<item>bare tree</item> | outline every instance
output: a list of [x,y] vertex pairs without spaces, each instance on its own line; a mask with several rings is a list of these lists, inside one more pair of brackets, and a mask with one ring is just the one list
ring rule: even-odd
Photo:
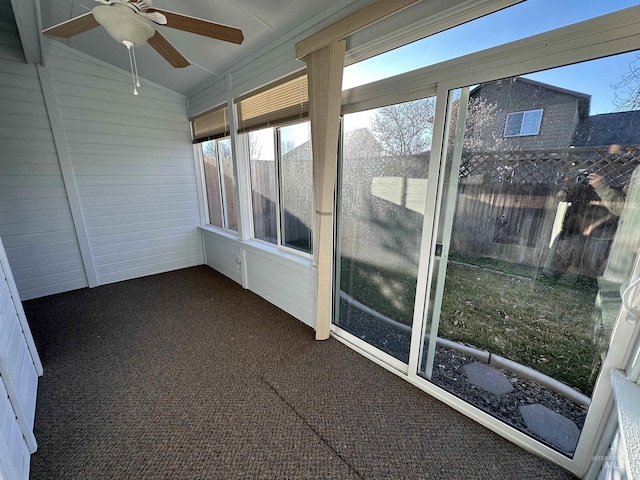
[[[484,98],[480,97],[473,97],[469,99],[466,115],[465,129],[463,141],[463,150],[468,151],[479,151],[491,149],[493,150],[504,148],[502,132],[496,130],[494,124],[496,118],[498,114],[498,106],[496,102],[491,102]],[[453,109],[452,125],[456,126],[457,120],[457,109]],[[449,133],[451,137],[454,133],[454,126]]]
[[202,147],[203,155],[207,158],[217,158],[216,151],[216,142],[214,141],[207,141],[203,143],[203,149]]
[[343,150],[343,157],[348,159],[357,158],[366,158],[370,159],[377,158],[383,153],[383,148],[373,135],[369,129],[365,128],[360,128],[346,132],[342,146]]
[[431,147],[431,136],[433,128],[433,120],[435,112],[435,99],[428,98],[382,107],[377,111],[371,123],[371,131],[380,145],[387,154],[396,155],[412,155],[427,152]]
[[287,140],[282,142],[280,147],[281,149],[281,154],[283,155],[295,149],[296,148],[295,143],[293,140]]
[[230,139],[225,139],[218,142],[217,141],[219,152],[218,151],[220,160],[221,159],[226,158],[231,158],[232,154],[231,146],[231,142]]
[[248,135],[249,157],[250,160],[257,160],[261,158],[262,152],[262,146],[259,141],[259,137],[256,135],[254,135],[250,132]]
[[635,59],[629,63],[629,71],[623,74],[621,80],[612,86],[613,89],[620,90],[621,94],[615,93],[614,103],[617,111],[623,111],[640,110],[640,54],[636,54]]

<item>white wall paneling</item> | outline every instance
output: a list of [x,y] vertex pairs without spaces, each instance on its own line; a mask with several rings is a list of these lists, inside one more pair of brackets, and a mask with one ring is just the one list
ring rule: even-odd
[[[42,54],[41,47],[42,33],[40,33],[40,15],[39,2],[35,1],[11,0],[14,14],[21,41],[24,54],[28,63],[42,63]],[[38,35],[33,35],[34,30],[38,32]]]
[[85,235],[90,252],[90,262],[98,285],[200,264],[204,262],[201,239],[197,228],[201,221],[200,204],[196,185],[198,181],[184,96],[144,81],[137,97],[133,95],[130,75],[125,72],[93,59],[52,41],[47,41],[47,70],[65,141],[66,156],[80,210],[79,238]]
[[0,230],[21,296],[25,299],[203,264],[203,247],[197,227],[202,222],[197,185],[198,180],[184,96],[145,81],[138,96],[133,96],[129,74],[50,40],[45,40],[47,67],[26,64],[15,27],[4,25],[0,28],[0,72],[3,87],[0,96]]
[[71,164],[60,113],[56,101],[49,70],[43,67],[37,66],[39,76],[44,99],[47,109],[55,146],[57,151],[59,163],[75,230],[89,287],[97,287],[97,280],[85,228],[72,166]]
[[313,266],[311,259],[298,258],[293,255],[275,254],[269,251],[272,248],[265,248],[248,246],[244,247],[245,257],[246,284],[248,289],[264,298],[309,326],[315,329],[316,317],[316,270]]
[[30,454],[17,421],[16,416],[3,383],[0,381],[0,427],[0,469],[0,478],[7,479],[28,479],[29,475]]
[[238,240],[233,235],[229,234],[216,233],[203,226],[202,233],[206,263],[210,267],[222,273],[236,282],[242,285],[244,277],[242,267],[242,259]]
[[88,285],[54,140],[37,70],[34,65],[26,64],[21,49],[17,30],[3,24],[0,28],[0,76],[3,87],[0,91],[0,194],[0,231],[21,297],[27,299],[84,287]]
[[10,479],[28,479],[29,461],[29,454],[35,452],[37,445],[33,431],[38,378],[42,373],[42,366],[31,335],[3,245],[0,240],[0,427],[0,477]]
[[316,295],[316,271],[311,259],[285,252],[275,247],[254,241],[240,241],[233,235],[208,227],[201,227],[207,264],[280,308],[311,327],[315,327]]

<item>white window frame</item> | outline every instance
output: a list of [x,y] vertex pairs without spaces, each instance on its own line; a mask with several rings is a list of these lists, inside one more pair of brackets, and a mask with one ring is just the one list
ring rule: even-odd
[[218,172],[219,200],[221,206],[222,220],[223,226],[211,224],[210,219],[209,202],[207,184],[207,180],[204,168],[204,159],[203,144],[206,142],[199,142],[194,145],[200,165],[202,189],[203,190],[204,218],[207,226],[216,229],[220,229],[237,236],[238,231],[228,228],[228,218],[227,199],[225,195],[225,184],[221,161],[219,155],[218,141],[230,139],[229,135],[221,138],[212,139],[207,141],[216,141],[216,152]]
[[[281,153],[280,136],[279,132],[280,128],[301,123],[308,123],[308,118],[301,121],[293,121],[271,126],[265,128],[271,128],[274,140],[274,146],[276,185],[276,195],[277,199],[276,212],[276,221],[277,243],[273,243],[259,238],[255,236],[255,232],[252,197],[252,184],[249,153],[249,132],[238,134],[241,138],[245,147],[248,177],[248,187],[250,198],[250,202],[251,212],[248,216],[251,221],[251,240],[259,244],[278,249],[280,251],[300,256],[309,259],[313,259],[313,244],[310,252],[308,252],[283,244],[282,235],[282,214],[283,206],[281,192],[282,188],[281,167]],[[315,216],[312,214],[312,222],[311,229],[315,229]]]
[[[640,49],[640,26],[637,21],[640,11],[640,5],[629,8],[430,66],[350,89],[342,92],[342,113],[350,113],[424,97],[433,89],[438,89],[431,159],[442,158],[447,99],[449,91],[469,86],[596,59]],[[420,377],[418,369],[423,322],[434,265],[430,257],[435,247],[435,239],[432,231],[434,218],[438,218],[441,199],[428,194],[427,199],[416,296],[411,353],[408,366],[397,366],[381,357],[373,346],[354,343],[332,323],[333,336],[353,348],[376,363],[523,448],[554,462],[581,477],[595,478],[599,470],[594,452],[603,451],[604,445],[595,445],[588,442],[606,435],[605,428],[611,407],[612,396],[610,383],[603,376],[596,386],[599,390],[590,407],[586,423],[572,459],[562,454],[499,421],[446,391]],[[626,352],[607,356],[602,369],[603,373],[612,368],[625,368]],[[439,162],[432,161],[428,178],[439,178]],[[613,334],[612,345],[621,336]]]
[[[507,113],[505,123],[504,131],[503,136],[507,138],[513,137],[532,136],[538,135],[540,131],[540,127],[542,122],[543,113],[543,109],[532,109],[530,110]],[[520,122],[520,125],[518,133],[508,133],[507,128],[509,124],[509,119],[522,113],[522,118]],[[534,114],[534,113],[539,115],[536,127],[535,132],[531,131],[523,131],[526,121],[528,115]]]

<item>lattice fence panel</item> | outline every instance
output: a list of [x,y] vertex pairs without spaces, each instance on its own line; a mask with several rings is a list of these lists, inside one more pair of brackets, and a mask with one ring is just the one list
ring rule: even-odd
[[461,180],[473,183],[547,184],[560,184],[573,181],[582,182],[590,172],[597,173],[603,176],[610,186],[622,186],[628,183],[631,173],[640,163],[640,146],[627,146],[620,149],[619,153],[610,153],[608,147],[590,148],[586,147],[563,150],[478,152],[463,152],[459,176]]

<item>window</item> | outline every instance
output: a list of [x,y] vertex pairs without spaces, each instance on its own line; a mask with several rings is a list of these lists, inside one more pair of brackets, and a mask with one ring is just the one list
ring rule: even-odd
[[311,254],[312,222],[312,169],[309,121],[296,124],[251,131],[247,134],[249,150],[254,237],[275,244],[289,247]]
[[[555,0],[528,0],[456,26],[355,63],[345,67],[343,74],[343,89],[348,89],[469,54],[565,26],[619,10],[637,5],[637,0],[596,1],[566,0],[559,2]],[[428,26],[421,31],[430,31]]]
[[222,189],[221,188],[220,167],[217,155],[217,141],[209,141],[201,144],[203,165],[204,165],[204,170],[209,218],[209,223],[216,226],[223,227]]
[[312,248],[313,200],[313,178],[310,127],[309,121],[299,124],[286,126],[277,129],[281,190],[281,222],[282,244],[311,254]]
[[203,160],[209,218],[209,224],[237,231],[237,224],[235,194],[236,184],[233,172],[233,162],[231,152],[231,141],[229,137],[217,140],[210,140],[199,144]]
[[221,106],[191,119],[192,132],[194,140],[199,146],[201,157],[203,162],[209,217],[209,224],[237,231],[236,201],[235,203],[236,182],[233,170],[233,161],[229,133],[228,110],[226,106]]
[[306,119],[308,115],[307,78],[305,74],[297,74],[237,100],[238,133],[245,134],[248,150],[254,234],[255,238],[308,253],[312,251],[311,243],[313,214],[312,197],[312,163],[310,133],[310,124]]
[[254,233],[255,238],[278,244],[277,221],[277,199],[276,168],[273,128],[262,129],[248,133],[252,202]]
[[504,137],[511,137],[535,135],[539,133],[543,110],[541,109],[527,111],[510,113],[507,114],[504,132]]

